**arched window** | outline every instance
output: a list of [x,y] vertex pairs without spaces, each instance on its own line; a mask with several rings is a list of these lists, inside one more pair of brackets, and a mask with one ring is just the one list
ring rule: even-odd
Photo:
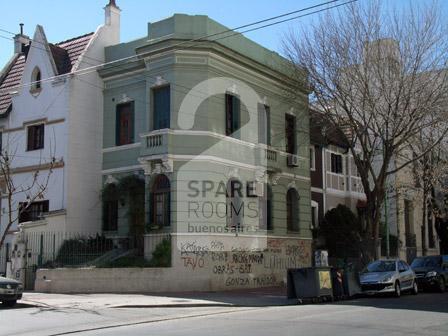
[[166,227],[170,226],[170,182],[166,175],[161,174],[156,177],[152,189],[151,205],[153,225],[160,227]]
[[242,201],[243,193],[243,184],[239,180],[235,179],[230,179],[227,183],[226,197],[227,203],[227,225],[231,227],[239,228],[243,226],[244,208],[244,202]]
[[286,198],[287,214],[287,230],[290,231],[299,231],[299,211],[298,204],[299,196],[297,190],[294,188],[290,188],[287,192]]
[[34,92],[39,92],[41,89],[41,80],[42,80],[41,76],[41,72],[39,68],[37,67],[35,67],[32,73],[32,75],[31,82],[33,83],[31,87],[31,91]]
[[260,212],[260,229],[267,230],[272,230],[273,228],[273,221],[272,206],[273,198],[272,189],[270,184],[265,184],[264,196],[259,198]]

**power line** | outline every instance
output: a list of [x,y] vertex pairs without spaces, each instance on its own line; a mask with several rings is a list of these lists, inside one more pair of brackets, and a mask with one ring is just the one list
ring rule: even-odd
[[[265,28],[303,17],[315,14],[358,1],[359,0],[352,0],[308,13],[291,18],[286,19],[262,26],[253,28],[242,32],[234,32],[236,30],[259,24],[265,22],[271,21],[277,18],[285,17],[297,13],[305,11],[341,1],[342,0],[332,0],[326,2],[290,12],[262,20],[257,21],[253,23],[243,25],[232,29],[228,29],[221,32],[206,35],[190,40],[184,40],[170,47],[175,51],[179,49],[175,48],[187,43],[198,42],[203,42],[207,41],[212,42],[247,32]],[[139,61],[141,57],[154,53],[165,48],[161,48],[137,55],[133,55],[112,61],[103,63],[82,69],[71,72],[71,73],[60,75],[50,77],[40,80],[41,84],[43,82],[49,81],[70,75],[84,75],[96,71],[98,68],[119,63],[120,62],[137,58],[139,59],[133,61]],[[32,82],[26,83],[9,88],[9,90],[34,85],[36,81]],[[233,32],[233,34],[212,40],[208,40],[207,38],[227,33],[229,32]],[[115,66],[120,66],[123,64],[119,64]],[[193,45],[187,46],[192,47]]]

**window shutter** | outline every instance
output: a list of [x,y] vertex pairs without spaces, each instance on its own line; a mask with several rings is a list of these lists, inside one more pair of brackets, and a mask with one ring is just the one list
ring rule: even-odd
[[37,125],[38,129],[39,136],[38,141],[39,141],[38,146],[39,149],[44,148],[44,138],[45,126],[46,125],[42,124],[38,126]]
[[232,120],[232,133],[234,133],[240,130],[240,111],[241,107],[240,104],[240,100],[238,97],[234,96],[232,98],[233,113]]
[[129,126],[129,143],[134,143],[135,124],[135,106],[134,102],[131,102],[129,108],[130,117],[129,118],[130,125]]
[[153,89],[153,130],[161,129],[170,127],[170,86],[165,86],[165,87]]
[[266,128],[266,143],[267,145],[271,145],[271,133],[270,116],[270,108],[269,106],[265,106],[265,112],[266,124],[265,122]]
[[225,111],[226,125],[226,129],[225,131],[227,136],[230,136],[232,133],[232,108],[233,110],[232,101],[232,96],[228,94],[226,94],[225,97]]
[[35,129],[33,126],[29,126],[28,129],[27,149],[28,150],[32,150],[34,149],[34,145]]
[[121,112],[121,107],[122,106],[118,105],[116,107],[116,117],[115,138],[115,142],[116,146],[119,146],[120,144],[120,139],[121,127],[120,123],[121,117],[120,118]]

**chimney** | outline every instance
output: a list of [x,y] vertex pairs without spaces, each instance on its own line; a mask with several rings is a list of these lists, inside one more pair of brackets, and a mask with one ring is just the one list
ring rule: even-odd
[[13,39],[14,41],[14,53],[23,53],[24,51],[24,46],[28,44],[30,42],[30,38],[27,36],[23,34],[23,28],[24,24],[22,22],[20,25],[20,33],[15,35]]
[[116,5],[116,1],[114,0],[110,0],[108,5],[104,8],[105,12],[105,25],[113,28],[112,30],[113,39],[115,43],[119,43],[120,39],[120,15],[121,11],[119,7]]

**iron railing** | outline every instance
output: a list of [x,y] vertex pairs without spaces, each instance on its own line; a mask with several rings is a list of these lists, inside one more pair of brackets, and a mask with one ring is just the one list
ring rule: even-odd
[[145,253],[145,249],[151,248],[153,251],[159,243],[164,239],[171,239],[168,233],[153,235],[126,235],[122,236],[86,233],[54,232],[29,232],[23,234],[23,240],[25,244],[26,256],[26,262],[28,267],[33,266],[40,268],[99,266],[123,255],[137,258],[145,256],[150,259],[152,256]]

